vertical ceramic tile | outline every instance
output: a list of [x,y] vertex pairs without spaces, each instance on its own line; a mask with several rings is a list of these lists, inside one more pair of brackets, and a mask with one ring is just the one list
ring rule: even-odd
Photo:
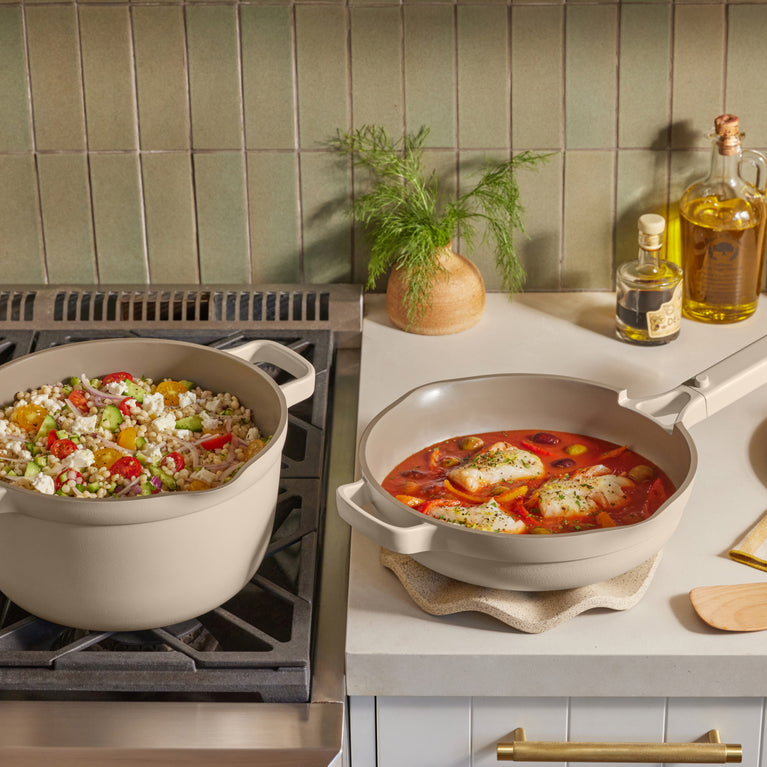
[[456,66],[454,9],[448,5],[414,5],[405,5],[404,14],[405,106],[406,114],[406,124],[408,131],[416,131],[423,125],[430,127],[429,146],[456,146]]
[[138,159],[134,153],[104,154],[92,154],[90,160],[93,211],[99,279],[100,283],[145,283],[148,277],[145,248]]
[[167,284],[178,283],[198,283],[200,278],[196,242],[196,226],[193,193],[191,159],[188,153],[159,152],[142,154],[142,172],[147,238],[147,247],[150,282]]
[[45,283],[45,274],[39,224],[34,159],[30,154],[0,155],[0,210],[4,211],[0,219],[0,262],[2,269],[0,276],[0,285],[27,283],[36,284]]
[[328,202],[348,200],[350,192],[348,166],[333,155],[325,152],[305,152],[300,155],[302,247],[301,279],[309,283],[325,283],[349,281],[351,277],[351,221],[342,209],[328,210]]
[[622,150],[618,153],[615,227],[616,235],[615,260],[616,264],[635,259],[637,255],[637,223],[639,216],[648,213],[655,213],[668,218],[667,204],[668,194],[668,154],[664,151],[640,150]]
[[76,12],[76,5],[59,6],[25,6],[31,88],[36,145],[39,150],[60,150],[81,149],[85,147],[85,133],[82,82]]
[[[470,222],[474,230],[472,237],[467,235],[465,224],[460,237],[456,236],[453,242],[453,248],[472,261],[480,270],[487,290],[498,290],[502,288],[503,276],[496,268],[495,242],[486,238],[488,228],[483,220],[477,218]],[[459,194],[465,194],[472,190],[480,181],[487,163],[507,161],[510,156],[503,149],[490,152],[474,150],[460,152],[458,158],[458,172]],[[446,152],[445,160],[455,166],[455,158]],[[480,212],[482,208],[472,207],[474,211]]]
[[143,150],[185,150],[190,148],[190,124],[183,6],[179,4],[170,6],[133,6],[132,12],[139,122],[140,145]]
[[30,149],[32,145],[30,115],[27,92],[28,85],[24,38],[21,9],[17,7],[0,7],[0,103],[3,107],[0,111],[0,151],[13,151]]
[[508,27],[508,9],[504,6],[459,6],[457,10],[457,77],[458,99],[458,144],[462,149],[482,147],[507,147],[510,141],[510,127],[509,123],[510,97]]
[[564,86],[563,69],[564,47],[564,7],[540,6],[512,6],[512,73],[511,113],[512,143],[513,149],[558,149],[562,147],[564,134]]
[[197,212],[200,272],[201,282],[237,283],[250,281],[244,157],[240,152],[213,152],[194,154],[194,172]]
[[580,289],[608,289],[612,287],[613,267],[614,171],[614,153],[610,151],[581,151],[567,153],[565,159],[563,279],[561,287],[567,290]]
[[399,7],[361,7],[351,9],[352,115],[354,126],[359,127],[366,124],[383,125],[392,136],[401,135],[404,120],[401,11]]
[[725,59],[725,7],[717,5],[676,5],[674,29],[672,107],[672,147],[685,148],[697,146],[709,146],[707,136],[713,129],[713,119],[724,111],[723,74]]
[[671,4],[645,5],[624,4],[621,11],[618,130],[619,146],[637,148],[666,147],[669,142],[671,62],[671,18],[672,8]]
[[526,233],[517,236],[515,242],[518,255],[526,271],[526,291],[555,291],[561,289],[563,180],[563,154],[559,152],[549,157],[547,161],[534,170],[520,171],[518,178],[523,213],[522,218]]
[[253,281],[257,283],[294,283],[300,280],[300,250],[296,193],[298,188],[297,175],[297,158],[293,153],[281,152],[248,153],[248,189],[252,269]]
[[616,5],[579,6],[567,6],[566,13],[566,143],[568,149],[593,149],[613,147],[616,143],[617,75],[616,77],[618,17]]
[[129,11],[127,6],[84,6],[79,7],[80,35],[81,39],[87,132],[89,150],[103,150],[132,149],[137,148],[137,125]]
[[242,112],[236,11],[233,6],[222,6],[188,5],[186,10],[191,110],[192,140],[194,149],[233,149],[242,147]]
[[[731,5],[728,10],[727,73],[726,88],[726,110],[739,116],[742,128],[746,133],[745,144],[750,147],[767,147],[767,104],[763,94],[767,73],[767,63],[764,56],[754,56],[753,51],[763,49],[767,27],[767,5]],[[755,92],[760,93],[760,97],[755,97]]]
[[37,159],[44,243],[48,270],[49,283],[94,283],[96,279],[96,269],[88,162],[85,153],[54,153],[39,155]]
[[293,148],[295,144],[293,62],[293,47],[291,39],[292,15],[289,7],[255,6],[241,5],[241,27],[245,132],[246,147],[253,149],[282,148]]
[[336,6],[298,5],[296,9],[297,70],[299,143],[303,149],[316,149],[339,129],[345,130],[349,127],[347,42],[345,8]]

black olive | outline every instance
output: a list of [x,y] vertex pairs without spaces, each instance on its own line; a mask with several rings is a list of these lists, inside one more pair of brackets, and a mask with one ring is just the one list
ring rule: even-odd
[[552,462],[551,466],[555,468],[562,469],[572,467],[575,463],[575,461],[569,458],[563,458]]
[[560,439],[554,435],[550,433],[544,432],[539,432],[532,436],[531,440],[537,443],[551,445],[555,445],[559,443]]

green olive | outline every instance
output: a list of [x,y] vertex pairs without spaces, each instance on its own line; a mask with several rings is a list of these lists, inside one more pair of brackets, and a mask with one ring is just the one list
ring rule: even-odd
[[440,464],[442,467],[447,468],[453,467],[459,464],[460,462],[456,457],[448,456],[441,459]]
[[647,481],[653,478],[655,474],[654,470],[651,466],[643,464],[638,464],[630,469],[628,472],[629,477],[636,482],[642,482]]
[[479,437],[475,436],[469,436],[461,439],[459,446],[462,450],[477,450],[481,448],[484,444],[483,440]]
[[552,532],[548,529],[543,527],[536,527],[531,529],[531,534],[549,534]]
[[565,452],[570,455],[580,455],[586,452],[588,448],[581,444],[572,444],[564,448]]

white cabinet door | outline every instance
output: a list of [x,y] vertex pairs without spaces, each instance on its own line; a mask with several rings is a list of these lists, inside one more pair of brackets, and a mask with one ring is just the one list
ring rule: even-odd
[[377,698],[377,728],[378,758],[377,767],[471,767],[471,698],[397,697]]
[[[378,698],[355,698],[350,701],[351,767],[497,767],[496,743],[511,740],[513,729],[523,727],[527,740],[550,742],[582,741],[597,742],[683,743],[702,742],[709,730],[718,729],[722,742],[742,745],[744,767],[767,767],[765,747],[767,709],[763,698],[485,698],[382,697]],[[619,767],[618,763],[602,762],[602,767]],[[545,767],[556,767],[551,763],[537,762]]]

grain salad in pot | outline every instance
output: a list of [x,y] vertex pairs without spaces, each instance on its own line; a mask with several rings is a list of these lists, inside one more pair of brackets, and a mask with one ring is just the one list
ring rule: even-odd
[[158,382],[120,370],[95,379],[84,375],[16,394],[13,402],[0,409],[0,480],[46,494],[85,498],[126,497],[176,491],[193,491],[214,488],[230,480],[244,464],[264,447],[270,437],[261,434],[249,409],[242,406],[234,394],[208,391],[191,381],[166,379]]

